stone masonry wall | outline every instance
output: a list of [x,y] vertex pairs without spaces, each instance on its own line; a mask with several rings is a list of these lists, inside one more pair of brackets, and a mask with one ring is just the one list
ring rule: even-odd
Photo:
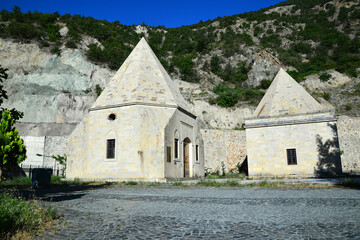
[[202,129],[201,132],[204,142],[204,148],[205,168],[209,172],[214,172],[218,170],[221,174],[222,170],[221,162],[225,163],[225,171],[228,172],[236,167],[237,163],[242,163],[245,159],[247,154],[246,147],[246,140],[245,131],[231,130],[216,130]]
[[48,167],[58,169],[62,169],[62,166],[57,163],[51,156],[54,155],[62,155],[66,154],[67,150],[67,141],[68,137],[66,136],[22,136],[27,152],[27,159],[21,164],[25,167],[33,166],[31,168],[38,167]]
[[46,136],[45,138],[44,153],[45,157],[44,158],[44,165],[49,166],[55,167],[55,169],[61,169],[64,167],[58,164],[51,156],[55,155],[55,156],[59,155],[62,156],[67,153],[67,145],[68,137],[66,136]]
[[344,173],[360,173],[360,117],[353,118],[346,116],[340,116],[337,123],[338,129],[339,145],[340,145],[342,164],[342,168]]

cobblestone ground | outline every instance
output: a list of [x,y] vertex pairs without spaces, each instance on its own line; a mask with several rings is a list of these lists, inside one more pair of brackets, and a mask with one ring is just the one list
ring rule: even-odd
[[216,188],[194,187],[181,188],[173,187],[127,187],[109,187],[98,189],[64,192],[56,192],[42,195],[42,201],[58,209],[58,213],[63,215],[58,221],[58,226],[38,238],[40,239],[360,239],[360,190],[332,188],[328,189],[280,189],[258,188]]

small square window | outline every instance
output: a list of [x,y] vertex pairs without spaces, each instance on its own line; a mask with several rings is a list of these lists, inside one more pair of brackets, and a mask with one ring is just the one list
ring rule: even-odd
[[108,139],[107,142],[107,159],[114,159],[115,157],[115,139]]
[[296,149],[287,149],[287,155],[288,165],[297,165],[297,162]]

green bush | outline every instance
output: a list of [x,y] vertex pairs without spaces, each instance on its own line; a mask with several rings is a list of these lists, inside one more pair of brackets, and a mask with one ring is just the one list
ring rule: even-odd
[[135,181],[129,181],[124,184],[126,185],[135,185],[139,184]]
[[347,111],[351,111],[352,109],[352,104],[348,103],[350,104],[346,104],[345,107],[346,112]]
[[39,207],[32,203],[27,202],[24,200],[13,197],[8,194],[4,193],[0,193],[0,238],[8,237],[18,231],[32,232],[41,228],[44,223],[51,220],[56,218],[56,210],[49,208],[45,210]]
[[325,72],[321,74],[320,75],[319,77],[320,81],[325,82],[326,82],[331,78],[331,74]]
[[178,68],[181,75],[182,80],[190,82],[195,82],[198,80],[195,74],[194,68],[195,64],[193,61],[194,56],[190,54],[188,54],[186,55],[177,57],[172,60],[172,63]]
[[56,54],[60,54],[61,50],[60,52],[60,49],[56,46],[51,49],[51,53]]
[[237,89],[234,89],[227,85],[223,84],[218,84],[213,90],[213,92],[217,94],[219,96],[216,98],[216,102],[219,106],[226,107],[230,107],[235,105],[238,101],[240,97],[240,93],[235,90]]
[[100,96],[103,90],[99,84],[98,83],[95,87],[95,91],[98,97],[99,96]]
[[61,181],[61,177],[59,176],[52,175],[51,178],[51,184],[59,184],[63,181]]
[[327,101],[329,101],[331,97],[330,93],[323,93],[323,98]]
[[218,55],[214,55],[211,57],[210,64],[210,68],[211,72],[216,73],[214,74],[219,74],[221,70],[221,65],[220,67],[221,60]]
[[272,80],[263,80],[260,82],[260,86],[258,86],[262,89],[268,89],[272,82]]

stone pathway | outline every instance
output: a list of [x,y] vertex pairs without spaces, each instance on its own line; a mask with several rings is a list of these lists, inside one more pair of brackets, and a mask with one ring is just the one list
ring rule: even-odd
[[310,188],[298,189],[243,188],[167,187],[121,186],[119,187],[107,187],[96,189],[75,189],[79,191],[59,191],[52,190],[48,193],[44,192],[37,194],[44,204],[53,206],[58,209],[58,213],[64,215],[58,221],[57,229],[52,229],[37,239],[360,239],[360,191],[355,189],[343,189],[337,188],[315,189]]

